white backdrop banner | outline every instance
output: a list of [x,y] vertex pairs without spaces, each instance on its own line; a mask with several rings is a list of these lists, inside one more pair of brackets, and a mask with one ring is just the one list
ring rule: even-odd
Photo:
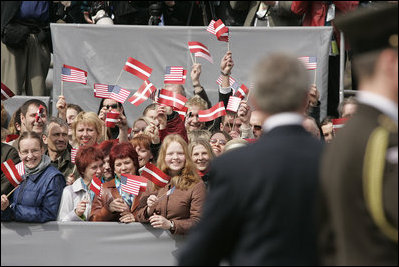
[[[94,83],[114,84],[121,74],[118,85],[131,91],[130,97],[137,91],[143,81],[130,73],[122,70],[128,57],[133,57],[153,69],[152,75],[149,79],[158,89],[162,89],[165,66],[184,66],[188,71],[185,87],[188,98],[194,94],[190,74],[192,62],[188,48],[188,41],[198,41],[207,46],[214,60],[214,65],[202,58],[197,58],[197,62],[202,64],[201,83],[207,92],[213,105],[217,103],[218,89],[216,81],[220,74],[220,61],[227,50],[227,43],[219,41],[202,27],[107,25],[69,24],[51,24],[51,28],[54,54],[53,100],[53,111],[61,90],[61,69],[64,64],[79,68],[88,72],[88,84],[84,85],[76,83],[64,82],[64,93],[67,103],[79,104],[84,110],[97,112],[99,107],[100,99],[94,97],[93,90]],[[326,117],[327,105],[328,57],[332,27],[230,27],[230,47],[235,65],[232,71],[232,77],[250,87],[250,72],[260,58],[273,52],[286,52],[298,57],[307,56],[317,57],[317,69],[308,71],[312,82],[316,71],[316,83],[321,96],[321,118]],[[151,103],[149,99],[137,107],[126,101],[124,105],[130,128],[133,121],[139,117],[146,106]]]

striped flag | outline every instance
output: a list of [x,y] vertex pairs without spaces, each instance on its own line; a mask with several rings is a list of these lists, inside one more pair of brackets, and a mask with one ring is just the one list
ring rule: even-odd
[[143,80],[148,80],[152,72],[152,69],[144,64],[135,59],[131,57],[129,57],[125,64],[125,65],[123,69],[129,72],[134,75]]
[[75,163],[76,157],[78,150],[78,148],[71,148],[71,161],[74,165]]
[[203,44],[199,42],[188,42],[189,50],[192,53],[194,53],[194,56],[197,57],[201,57],[207,60],[211,63],[213,63],[213,60],[209,51],[207,47]]
[[226,26],[224,24],[221,19],[218,19],[214,24],[214,28],[215,34],[217,38],[219,41],[223,41],[228,42],[229,40],[229,28]]
[[106,113],[105,126],[107,127],[114,128],[116,123],[117,122],[118,122],[119,117],[120,113],[118,112],[111,111]]
[[182,109],[180,109],[173,107],[173,110],[177,112],[181,118],[183,122],[185,120],[186,114],[188,109],[189,108],[185,107]]
[[1,83],[1,100],[6,100],[14,96],[15,95],[5,84]]
[[19,175],[22,177],[24,175],[25,175],[24,163],[21,161],[21,162],[15,165],[16,169],[17,170]]
[[39,105],[38,109],[35,115],[35,121],[38,122],[40,118],[43,118],[44,116],[45,111],[45,107],[43,105]]
[[214,27],[215,21],[213,20],[211,20],[210,23],[207,28],[207,31],[212,34],[216,36],[215,28]]
[[128,178],[129,179],[136,181],[140,187],[139,191],[146,191],[148,179],[144,177],[140,176],[138,176],[130,174],[122,174],[122,176],[124,176]]
[[138,176],[123,174],[121,176],[121,190],[127,193],[132,194],[136,196],[138,195],[142,185],[142,183],[133,178]]
[[186,101],[187,103],[187,98],[182,95],[179,94],[165,89],[162,89],[160,92],[158,99],[158,103],[163,104],[169,106],[175,107],[179,109],[183,109],[185,106]]
[[19,174],[14,163],[11,159],[8,159],[8,160],[2,163],[1,165],[1,169],[4,174],[11,184],[15,187],[17,187],[23,180],[21,176]]
[[90,185],[90,190],[94,192],[98,197],[101,197],[102,190],[103,186],[101,180],[95,175],[94,174]]
[[141,175],[146,178],[153,182],[155,184],[161,187],[163,187],[168,184],[171,178],[171,177],[164,173],[158,168],[154,165],[152,163],[148,162],[143,168],[142,166],[142,171]]
[[113,89],[114,86],[113,85],[101,84],[95,83],[94,86],[94,96],[100,98],[109,98]]
[[[222,86],[222,81],[223,75],[220,75],[216,82],[218,85]],[[229,76],[229,81],[231,87],[236,81],[232,76]]]
[[211,108],[206,110],[202,110],[198,111],[198,118],[200,122],[204,122],[211,121],[221,116],[222,116],[226,115],[226,111],[224,105],[222,101],[221,101],[215,105]]
[[79,83],[86,84],[87,84],[87,72],[78,68],[70,66],[64,64],[61,71],[61,77],[62,81]]
[[117,85],[114,85],[111,93],[109,98],[114,100],[123,104],[129,96],[130,95],[130,91],[127,90],[122,88]]
[[239,108],[241,100],[241,98],[234,96],[230,96],[229,99],[226,109],[227,110],[229,110],[233,112],[237,112]]
[[183,70],[183,74],[182,79],[181,81],[175,81],[174,84],[185,84],[186,79],[187,75],[187,70]]
[[247,96],[249,91],[248,87],[246,87],[243,83],[237,90],[234,96],[236,96],[242,99],[243,99]]
[[305,57],[300,57],[298,58],[305,66],[307,70],[313,70],[317,68],[317,58],[313,56],[303,56]]
[[183,67],[181,66],[167,66],[165,70],[164,79],[164,83],[174,84],[176,82],[181,82],[183,79]]
[[349,118],[340,118],[336,119],[332,119],[333,127],[333,131],[337,132],[337,131],[343,127],[344,127],[345,124]]
[[129,100],[127,101],[136,106],[138,106],[144,102],[146,100],[151,97],[152,94],[157,90],[153,84],[147,80],[145,80],[138,90],[133,96],[128,99]]

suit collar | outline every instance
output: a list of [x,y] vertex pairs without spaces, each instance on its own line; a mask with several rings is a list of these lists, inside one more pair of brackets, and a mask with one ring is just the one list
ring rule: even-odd
[[303,115],[300,114],[295,112],[282,112],[284,113],[279,113],[271,116],[267,118],[263,125],[264,132],[268,132],[275,128],[280,126],[295,125],[302,125],[303,119],[304,119]]

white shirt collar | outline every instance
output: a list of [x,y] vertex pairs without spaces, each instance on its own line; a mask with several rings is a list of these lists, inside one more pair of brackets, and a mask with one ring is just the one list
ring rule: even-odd
[[292,125],[302,125],[303,119],[304,121],[304,116],[296,112],[282,112],[284,113],[279,113],[271,116],[267,118],[263,125],[263,129],[265,133],[279,126]]
[[358,91],[357,96],[358,101],[364,104],[369,105],[379,110],[391,118],[397,123],[398,123],[398,105],[394,102],[387,98],[375,93],[367,91]]

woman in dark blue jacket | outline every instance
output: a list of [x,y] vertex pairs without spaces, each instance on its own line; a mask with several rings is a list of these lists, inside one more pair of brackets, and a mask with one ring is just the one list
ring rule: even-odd
[[14,192],[9,200],[6,195],[1,195],[1,221],[39,222],[56,221],[59,206],[63,190],[65,186],[65,180],[61,172],[51,165],[51,161],[49,157],[44,154],[44,149],[41,137],[36,132],[25,132],[18,138],[18,149],[19,155],[24,164],[25,172],[23,176],[23,180]]

